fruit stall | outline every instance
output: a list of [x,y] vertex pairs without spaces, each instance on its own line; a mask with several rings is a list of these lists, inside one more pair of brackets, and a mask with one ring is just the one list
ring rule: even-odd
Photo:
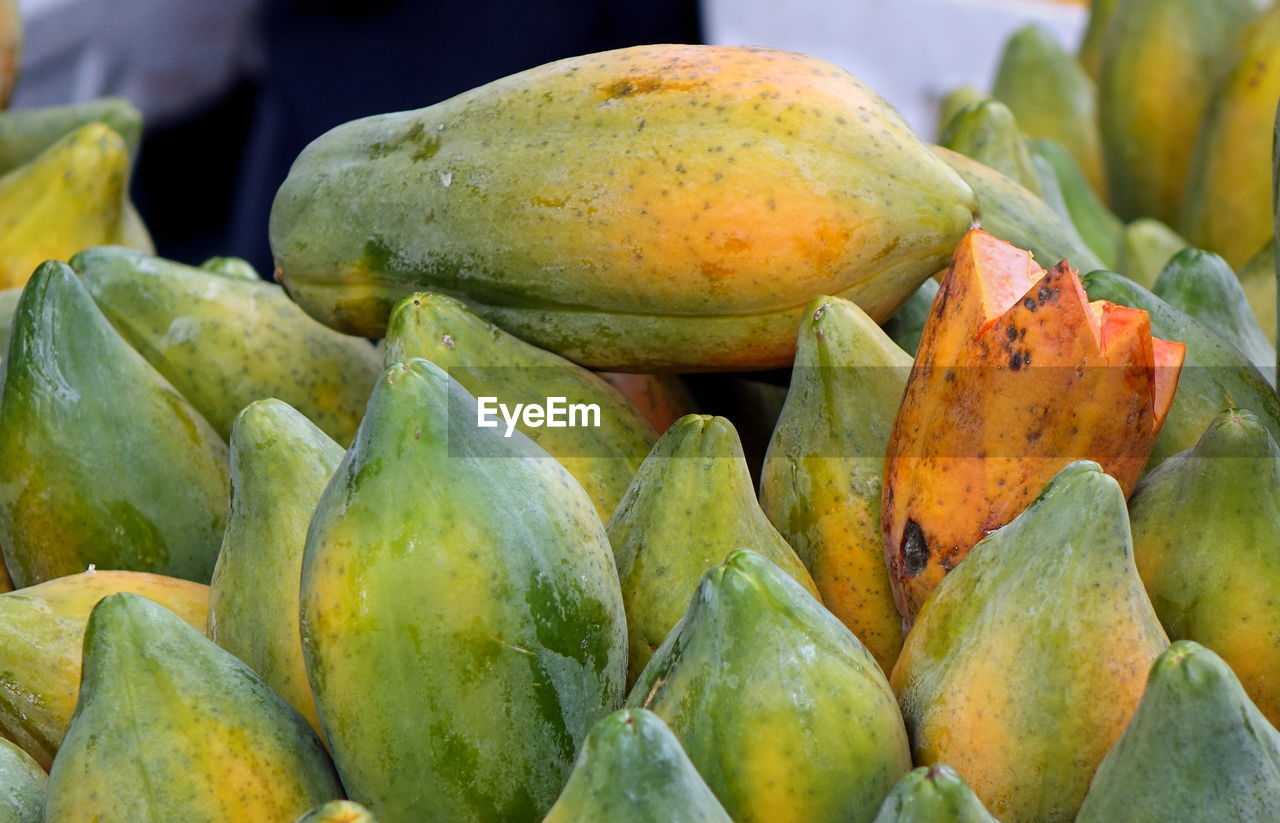
[[[270,204],[270,269],[226,252],[202,261],[163,255],[130,191],[145,133],[140,109],[121,96],[0,111],[0,823],[728,823],[1275,823],[1280,820],[1280,399],[1277,389],[1277,212],[1280,7],[1264,0],[1105,0],[1040,9],[1040,22],[999,27],[991,62],[947,88],[874,63],[880,33],[933,4],[940,30],[996,12],[933,0],[831,11],[866,21],[850,57],[747,44],[773,4],[705,2],[712,44],[642,43],[535,64],[425,107],[361,117],[308,137]],[[21,80],[22,26],[15,3],[0,1],[0,104]]]

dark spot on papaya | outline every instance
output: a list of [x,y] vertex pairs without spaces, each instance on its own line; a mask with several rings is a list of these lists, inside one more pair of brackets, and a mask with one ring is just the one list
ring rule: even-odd
[[1037,299],[1042,304],[1053,298],[1057,293],[1057,291],[1047,286],[1041,286],[1037,292]]
[[929,551],[926,539],[921,528],[915,520],[908,520],[904,530],[904,534],[900,548],[905,570],[908,576],[914,577],[926,568],[929,557]]
[[1034,312],[1038,309],[1038,305],[1032,297],[1026,297],[1022,302],[1023,306],[1025,307],[1030,311]]
[[1008,326],[1006,330],[1006,336],[1008,340],[1012,342],[1016,340],[1018,336],[1018,329],[1012,326]]
[[1013,371],[1019,371],[1023,366],[1021,353],[1014,353],[1009,362],[1009,368]]

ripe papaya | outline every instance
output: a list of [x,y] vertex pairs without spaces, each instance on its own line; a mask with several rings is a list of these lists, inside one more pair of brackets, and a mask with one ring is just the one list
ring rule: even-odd
[[1167,823],[1179,820],[1267,823],[1280,819],[1280,735],[1250,701],[1230,667],[1211,651],[1185,639],[1175,643],[1156,660],[1137,711],[1121,737],[1098,768],[1076,823]]
[[885,451],[912,362],[855,304],[833,297],[822,297],[809,304],[799,335],[797,354],[786,402],[765,456],[760,488],[761,507],[807,566],[824,603],[866,645],[886,672],[891,670],[902,644],[903,632],[885,562],[879,515]]
[[159,575],[126,571],[91,571],[55,579],[0,596],[0,733],[26,750],[44,769],[49,767],[71,719],[81,676],[82,641],[86,622],[95,603],[110,593],[133,592],[163,605],[203,632],[207,617],[209,593],[206,585]]
[[732,823],[722,806],[695,769],[676,738],[661,719],[647,709],[622,709],[598,722],[588,735],[564,790],[543,823],[582,823],[586,821],[607,821],[611,823]]
[[522,338],[591,368],[630,371],[677,371],[765,368],[789,364],[799,315],[811,297],[828,292],[852,299],[877,320],[887,319],[924,279],[937,271],[972,220],[975,206],[971,189],[932,154],[888,103],[848,73],[816,58],[766,48],[735,46],[652,45],[568,58],[501,79],[425,109],[354,120],[319,137],[297,158],[272,207],[270,237],[280,283],[312,315],[347,332],[381,337],[393,303],[418,290],[438,291],[463,299],[475,312]]
[[1159,221],[1151,218],[1142,218],[1129,223],[1123,230],[1115,269],[1134,283],[1148,289],[1152,288],[1159,274],[1177,252],[1189,247],[1189,243],[1172,229]]
[[357,437],[317,505],[306,542],[301,589],[301,619],[304,654],[321,723],[348,793],[385,823],[417,823],[425,819],[465,821],[538,821],[550,809],[570,772],[578,748],[595,720],[619,706],[625,679],[626,639],[622,601],[605,531],[586,493],[567,471],[522,434],[476,427],[476,400],[438,367],[422,359],[389,367],[375,388]]
[[1059,469],[1075,459],[1095,459],[1130,492],[1142,473],[1173,397],[1183,356],[1182,345],[1153,338],[1147,313],[1105,302],[1090,303],[1076,273],[1063,262],[1046,273],[1025,252],[976,229],[958,247],[927,322],[889,440],[883,492],[882,518],[884,546],[898,607],[908,625],[928,595],[982,537],[1010,521],[1027,506]]
[[42,823],[47,782],[47,774],[30,756],[15,744],[0,737],[0,823]]
[[298,603],[303,553],[308,528],[318,500],[344,454],[343,449],[293,408],[276,399],[264,399],[250,404],[235,418],[230,441],[231,492],[229,520],[210,585],[208,630],[210,638],[250,666],[271,687],[294,706],[318,731],[319,725],[302,652]]
[[[599,372],[599,376],[616,389],[648,420],[657,435],[663,433],[680,417],[697,411],[696,401],[688,387],[678,375],[664,374],[635,374],[616,372]],[[0,293],[0,302],[4,294]]]
[[956,113],[950,121],[940,140],[940,145],[975,160],[1008,177],[1038,197],[1044,194],[1032,162],[1027,140],[1009,108],[999,100],[988,98],[973,103]]
[[334,800],[308,812],[297,819],[293,823],[377,823],[376,819],[369,810],[357,803],[347,800]]
[[1128,722],[1142,694],[1146,672],[1168,643],[1135,570],[1124,496],[1118,483],[1095,463],[1083,461],[1065,466],[1021,515],[980,542],[924,604],[891,677],[912,739],[914,761],[922,765],[946,763],[960,771],[991,813],[1006,823],[1070,823],[1084,799],[1093,773]]
[[[574,426],[566,414],[559,422],[571,424],[553,428],[551,419],[520,417],[515,427],[557,459],[581,483],[593,501],[602,520],[609,519],[657,436],[640,412],[599,376],[559,356],[518,339],[471,312],[462,302],[442,295],[419,292],[397,303],[389,320],[383,355],[387,364],[421,357],[444,369],[473,396],[492,398],[514,410],[519,403],[545,407],[551,397],[560,397],[562,409],[586,408]],[[490,418],[503,431],[510,425],[493,403]],[[595,405],[594,419],[589,407]]]
[[249,668],[164,607],[136,594],[122,593],[106,596],[92,609],[85,632],[83,674],[76,711],[50,773],[45,823],[136,823],[143,820],[172,821],[290,820],[343,791],[323,746],[303,717],[266,686]]
[[[1068,217],[1080,236],[1105,266],[1115,267],[1118,261],[1125,225],[1110,211],[1086,178],[1075,158],[1057,141],[1041,138],[1030,141],[1034,161],[1042,161],[1047,164],[1062,198]],[[1049,185],[1042,180],[1042,189]]]
[[226,521],[228,484],[227,446],[199,413],[112,328],[80,280],[66,264],[49,260],[35,272],[19,300],[0,390],[0,486],[0,548],[15,585],[24,586],[84,570],[87,566],[155,572],[205,582],[209,581]]
[[911,768],[908,741],[891,689],[874,658],[842,623],[781,569],[755,552],[741,548],[704,574],[684,617],[655,654],[628,697],[628,707],[650,709],[667,723],[731,818],[738,823],[817,823],[871,819],[898,779]]
[[142,115],[127,99],[120,97],[103,97],[71,105],[0,111],[0,173],[6,173],[30,162],[60,138],[90,123],[104,123],[123,140],[128,156],[136,157],[142,134]]
[[986,810],[978,798],[958,774],[946,765],[938,764],[931,767],[920,767],[908,773],[896,785],[872,823],[998,823]]
[[736,430],[726,418],[691,414],[676,422],[657,442],[635,476],[607,527],[622,588],[629,641],[629,679],[633,681],[684,613],[702,575],[736,548],[748,547],[771,560],[817,597],[819,593],[802,561],[760,508]]
[[366,340],[336,333],[307,317],[276,285],[187,266],[119,246],[87,249],[69,261],[96,302],[119,333],[193,404],[224,438],[229,436],[234,417],[249,403],[267,397],[276,397],[297,409],[339,443],[349,444],[380,368],[379,356]]

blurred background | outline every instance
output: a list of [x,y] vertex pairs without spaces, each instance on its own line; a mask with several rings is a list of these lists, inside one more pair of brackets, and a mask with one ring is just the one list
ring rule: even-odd
[[962,82],[987,87],[1004,41],[1013,30],[1033,20],[1043,23],[1073,49],[1084,25],[1084,4],[1065,0],[651,0],[643,4],[613,0],[492,0],[215,0],[19,0],[25,31],[22,72],[11,107],[24,108],[74,103],[109,94],[127,97],[144,113],[146,128],[132,188],[134,198],[162,256],[195,264],[218,253],[242,256],[266,273],[272,270],[266,232],[271,200],[296,156],[308,142],[335,125],[365,115],[424,107],[488,81],[556,59],[630,45],[665,42],[769,45],[819,56],[853,72],[890,100],[924,136],[933,137],[940,95]]

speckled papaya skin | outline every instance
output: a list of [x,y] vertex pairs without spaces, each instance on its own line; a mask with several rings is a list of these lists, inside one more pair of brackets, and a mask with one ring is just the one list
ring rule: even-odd
[[394,301],[423,288],[455,295],[506,330],[593,368],[640,371],[762,368],[783,365],[793,356],[795,323],[808,299],[823,293],[847,296],[882,321],[939,267],[972,219],[976,204],[968,185],[936,159],[885,101],[842,69],[803,55],[755,47],[652,45],[576,57],[518,73],[422,110],[376,116],[341,125],[312,143],[298,158],[272,206],[270,233],[279,281],[316,318],[348,332],[380,337]]

